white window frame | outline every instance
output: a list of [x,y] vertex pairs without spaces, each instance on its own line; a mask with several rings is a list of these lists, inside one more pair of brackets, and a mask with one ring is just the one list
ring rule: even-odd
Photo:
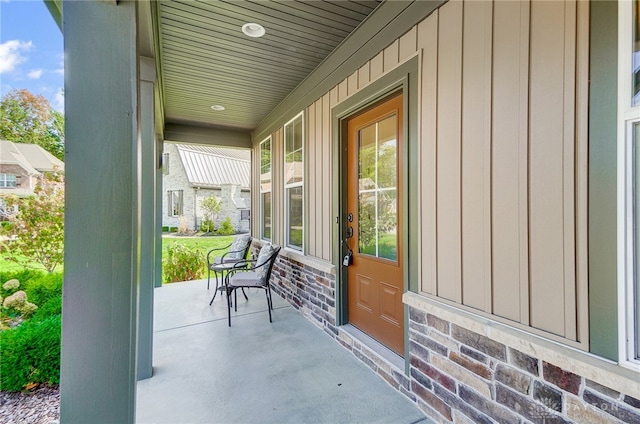
[[[632,106],[632,74],[633,64],[632,60],[633,44],[633,1],[626,1],[618,3],[618,101],[617,154],[618,168],[617,172],[618,198],[617,210],[618,256],[618,312],[619,344],[618,348],[620,365],[640,371],[639,332],[640,317],[635,315],[637,297],[635,290],[640,290],[640,277],[636,278],[636,274],[640,273],[640,263],[635,263],[635,249],[640,247],[640,240],[635,241],[634,220],[634,188],[633,179],[634,169],[633,128],[636,124],[640,125],[640,106]],[[640,171],[640,162],[635,167]],[[636,187],[636,191],[640,194],[640,187]],[[640,144],[638,139],[635,144]]]
[[[304,252],[305,240],[305,206],[304,197],[305,193],[304,189],[305,165],[305,145],[306,141],[305,132],[304,110],[283,125],[283,130],[284,153],[283,162],[285,171],[284,180],[284,200],[285,222],[285,233],[284,237],[285,241],[285,248],[297,251]],[[301,171],[302,179],[298,182],[287,184],[286,177],[286,170],[287,164],[286,160],[288,152],[287,149],[287,143],[286,130],[287,126],[291,124],[298,119],[301,119],[301,134],[302,138],[301,147],[302,167]],[[291,244],[289,239],[290,231],[289,189],[299,188],[299,186],[302,190],[302,233],[302,239],[300,247]]]
[[[261,239],[269,241],[273,240],[273,146],[272,137],[270,136],[260,142],[258,155],[259,159],[259,167],[260,189],[259,196],[260,218],[260,235]],[[269,171],[271,175],[270,185],[268,190],[264,189],[262,185],[262,157],[263,145],[267,143],[269,141]],[[270,237],[265,237],[265,220],[264,199],[263,194],[269,193],[271,197],[270,208],[271,230]]]
[[[178,217],[184,214],[184,190],[168,190],[168,216],[173,217]],[[179,200],[180,205],[178,209],[180,210],[180,214],[174,214],[174,208],[173,193],[180,193]]]
[[[3,173],[1,174],[0,175],[0,188],[16,188],[17,186],[17,175],[13,174]],[[14,183],[12,185],[8,185],[9,181],[10,182]],[[10,179],[9,177],[14,177]]]

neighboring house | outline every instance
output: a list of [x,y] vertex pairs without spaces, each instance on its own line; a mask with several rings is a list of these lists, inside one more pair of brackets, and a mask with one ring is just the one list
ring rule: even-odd
[[[101,2],[64,1],[65,63],[73,77],[65,80],[67,169],[82,177],[66,181],[73,197],[66,210],[65,293],[83,302],[64,302],[61,409],[64,422],[87,422],[99,412],[104,421],[131,422],[135,415],[135,379],[152,375],[152,285],[160,276],[148,272],[158,246],[153,224],[162,200],[152,195],[160,176],[154,142],[157,138],[192,144],[214,140],[221,145],[252,148],[252,214],[252,236],[283,246],[272,277],[276,292],[439,423],[640,422],[640,103],[636,75],[640,50],[638,1],[352,1],[320,2]],[[264,38],[245,37],[239,17],[267,26]],[[117,225],[120,237],[100,237]]]
[[21,197],[29,196],[33,194],[38,181],[45,172],[64,171],[64,163],[41,147],[35,144],[15,143],[5,140],[0,140],[0,217],[4,217],[11,212],[5,210],[5,204],[1,198],[6,195],[15,195]]
[[225,218],[230,217],[233,228],[242,233],[248,232],[250,227],[250,154],[249,150],[231,149],[209,146],[165,143],[163,153],[163,227],[179,227],[184,222],[191,229],[198,229],[204,217],[204,213],[201,207],[201,200],[214,195],[221,200],[221,210],[214,219],[216,229]]

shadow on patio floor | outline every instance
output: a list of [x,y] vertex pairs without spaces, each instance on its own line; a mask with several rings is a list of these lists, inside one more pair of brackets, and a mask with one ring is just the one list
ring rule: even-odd
[[232,313],[232,327],[227,327],[226,302],[217,296],[212,307],[208,304],[214,289],[206,290],[206,281],[173,284],[155,289],[154,376],[137,384],[137,423],[148,423],[419,423],[430,422],[414,404],[390,386],[282,299],[274,295],[273,323],[269,323],[264,291],[251,290],[248,302],[240,294],[237,313]]

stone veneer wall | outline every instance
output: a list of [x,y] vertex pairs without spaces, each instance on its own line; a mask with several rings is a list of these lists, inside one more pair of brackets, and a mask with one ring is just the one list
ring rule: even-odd
[[[409,376],[341,327],[336,326],[335,292],[336,276],[303,263],[286,253],[279,255],[274,268],[271,281],[273,290],[286,300],[393,387],[415,402],[428,416],[441,423],[501,423],[505,424],[526,423],[629,423],[640,424],[640,400],[553,364],[525,353],[420,309],[409,306]],[[253,245],[253,252],[256,256],[260,246]]]
[[[271,284],[272,290],[286,300],[319,327],[336,330],[335,284],[336,280],[334,273],[324,271],[298,261],[293,257],[297,254],[290,254],[283,249],[276,260],[271,277]],[[252,244],[252,254],[257,257],[262,242]]]
[[411,388],[420,407],[433,417],[442,422],[513,423],[621,423],[640,423],[640,400],[607,387],[550,363],[524,353],[484,336],[411,306],[409,312],[410,368]]

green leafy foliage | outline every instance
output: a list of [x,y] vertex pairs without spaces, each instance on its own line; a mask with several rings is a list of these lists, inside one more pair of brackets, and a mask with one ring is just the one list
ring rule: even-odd
[[19,211],[11,220],[14,226],[2,232],[10,238],[0,245],[0,251],[6,259],[30,268],[34,262],[44,267],[47,271],[52,272],[63,262],[64,225],[64,180],[61,173],[51,173],[45,175],[40,181],[35,189],[35,195],[25,198],[7,197],[6,201],[10,204],[18,203]]
[[26,321],[17,327],[0,332],[0,371],[0,387],[6,391],[19,391],[32,383],[42,383],[55,384],[59,383],[60,373],[61,315],[54,315],[40,321],[32,320]]
[[63,277],[61,273],[45,273],[41,272],[29,279],[24,281],[23,286],[29,297],[29,299],[38,305],[42,305],[51,299],[61,295],[62,291]]
[[62,160],[64,156],[64,118],[62,114],[54,109],[43,95],[35,95],[24,89],[14,90],[7,93],[0,101],[0,138],[18,143],[33,143],[40,146],[58,158]]
[[205,220],[202,221],[211,221],[211,231],[213,231],[213,223],[218,213],[220,212],[222,204],[222,200],[218,197],[213,196],[209,196],[204,199],[200,202],[201,209],[203,210]]
[[[0,331],[0,389],[10,391],[17,391],[34,384],[41,383],[55,384],[59,382],[61,325],[62,287],[63,277],[61,273],[50,274],[40,271],[25,270],[18,272],[0,272],[0,296],[5,297],[17,291],[24,291],[32,302],[39,307],[32,316],[14,317],[9,309],[0,308],[3,321],[19,323],[19,325]],[[19,286],[15,288],[15,283],[19,278]]]
[[200,227],[200,231],[206,233],[214,232],[214,226],[213,221],[207,218],[206,218],[202,220]]
[[42,321],[52,316],[60,315],[62,312],[62,295],[58,295],[49,299],[40,305],[36,311],[31,318],[31,321]]
[[[39,320],[61,313],[62,286],[63,278],[62,273],[55,273],[51,274],[40,271],[26,270],[20,272],[0,273],[0,298],[5,300],[19,291],[23,291],[26,295],[25,301],[38,307],[36,309],[30,308],[24,310],[11,306],[12,302],[5,306],[4,302],[0,301],[0,328],[19,323],[26,319]],[[19,287],[14,287],[15,284],[7,284],[15,281]]]
[[218,234],[223,235],[232,235],[236,233],[236,232],[232,225],[230,217],[226,217],[221,223],[217,231]]
[[167,283],[189,281],[197,279],[202,275],[205,262],[204,255],[200,249],[196,247],[190,247],[176,243],[172,243],[167,248],[167,255],[163,263],[163,267],[164,281]]

